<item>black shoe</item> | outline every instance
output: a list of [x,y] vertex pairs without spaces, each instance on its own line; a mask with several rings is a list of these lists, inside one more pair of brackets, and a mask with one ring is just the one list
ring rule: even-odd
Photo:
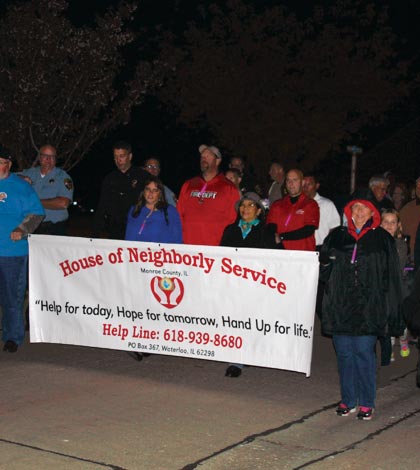
[[360,420],[371,420],[374,411],[373,408],[366,407],[360,406],[359,409],[359,413],[357,414],[357,418]]
[[350,413],[354,413],[356,410],[356,408],[355,407],[351,408],[346,405],[347,404],[341,403],[340,403],[337,408],[336,411],[337,416],[346,417],[350,415]]
[[135,359],[135,360],[139,362],[143,360],[143,353],[133,352],[128,352],[128,355]]
[[14,341],[10,340],[9,340],[4,344],[3,351],[10,351],[8,352],[13,353],[17,352],[18,348],[18,346]]
[[242,371],[242,369],[236,366],[232,365],[231,365],[226,369],[225,376],[230,377],[238,377],[241,375]]

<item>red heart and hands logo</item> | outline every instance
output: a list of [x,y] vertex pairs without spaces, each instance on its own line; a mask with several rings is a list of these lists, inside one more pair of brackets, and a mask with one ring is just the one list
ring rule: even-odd
[[179,278],[175,277],[171,278],[167,277],[154,276],[151,281],[150,284],[152,292],[156,300],[162,305],[167,308],[173,308],[179,305],[183,298],[184,294],[184,287],[183,282]]

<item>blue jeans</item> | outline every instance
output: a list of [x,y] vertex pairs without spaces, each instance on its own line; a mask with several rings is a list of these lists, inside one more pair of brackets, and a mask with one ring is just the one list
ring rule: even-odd
[[23,256],[16,256],[8,257],[0,256],[0,303],[3,315],[2,322],[2,338],[4,342],[11,340],[19,345],[23,342],[25,334],[24,318],[23,313],[24,298],[27,284],[27,273],[28,255]]
[[376,357],[374,349],[377,340],[377,336],[355,336],[333,335],[333,341],[337,357],[337,361],[340,381],[341,395],[341,402],[352,408],[358,405],[371,408],[375,408],[376,386]]

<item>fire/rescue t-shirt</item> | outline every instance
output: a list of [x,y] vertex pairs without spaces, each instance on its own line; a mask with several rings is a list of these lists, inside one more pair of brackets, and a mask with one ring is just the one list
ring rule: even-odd
[[235,204],[239,199],[239,194],[237,189],[231,182],[227,180],[223,174],[219,174],[207,182],[200,176],[195,177],[185,182],[181,189],[177,205],[177,208],[181,218],[183,233],[183,240],[185,244],[218,246],[222,236],[224,228],[235,221],[237,215],[235,209]]

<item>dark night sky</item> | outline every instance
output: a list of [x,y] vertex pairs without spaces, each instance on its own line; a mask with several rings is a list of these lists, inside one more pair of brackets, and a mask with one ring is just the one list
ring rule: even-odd
[[[178,190],[184,179],[193,175],[197,170],[197,146],[203,142],[209,142],[209,136],[204,133],[199,134],[192,129],[180,128],[175,122],[176,117],[160,106],[152,96],[139,108],[134,111],[131,122],[127,126],[118,128],[92,148],[88,159],[73,170],[74,177],[79,183],[80,192],[88,194],[90,199],[94,200],[97,189],[89,175],[93,170],[99,182],[106,173],[113,169],[111,146],[115,140],[126,139],[133,144],[136,163],[140,163],[149,154],[157,155],[162,161],[163,165],[162,177],[174,190]],[[209,4],[213,1],[180,0],[166,1],[144,0],[139,3],[135,24],[136,29],[141,28],[152,31],[157,24],[180,34],[184,30],[187,23],[195,18],[197,3]],[[419,41],[418,21],[420,17],[420,4],[415,0],[407,0],[400,2],[391,0],[379,2],[389,5],[392,26],[402,41],[401,53],[409,57],[418,51]],[[91,21],[95,12],[101,13],[110,5],[118,3],[114,1],[95,0],[90,2],[72,1],[69,13],[75,22]],[[279,2],[274,0],[250,2],[261,8],[278,4],[285,4],[299,16],[304,17],[311,12],[314,1],[299,1]],[[377,129],[369,135],[373,145],[382,139],[381,131]]]
[[[162,177],[174,190],[178,190],[183,181],[198,171],[197,146],[204,142],[212,143],[208,134],[204,131],[198,132],[193,129],[187,129],[176,124],[176,117],[162,107],[155,98],[149,97],[144,104],[133,112],[131,121],[127,126],[119,127],[93,147],[84,161],[71,171],[76,183],[76,197],[86,200],[89,205],[95,204],[101,181],[104,175],[114,168],[111,147],[114,141],[124,139],[129,140],[134,148],[135,163],[140,164],[147,155],[157,155],[163,163]],[[225,0],[140,0],[133,27],[137,30],[141,29],[152,34],[157,24],[180,35],[189,22],[197,17],[197,4],[208,5],[212,3],[224,4]],[[400,38],[405,41],[401,48],[401,54],[410,57],[419,50],[420,41],[418,24],[420,19],[420,3],[416,0],[395,1],[391,0],[384,0],[377,3],[389,5],[392,26]],[[119,4],[114,0],[70,0],[68,14],[75,24],[88,24],[93,21],[95,14],[102,14],[108,6]],[[255,0],[249,2],[259,8],[275,5],[285,5],[300,17],[305,17],[310,13],[315,2],[311,0],[289,1],[263,0]],[[381,139],[380,132],[376,131],[371,134],[372,146]],[[0,9],[12,2],[0,0]],[[322,5],[333,3],[323,0]],[[153,55],[153,51],[149,49],[147,53]]]

